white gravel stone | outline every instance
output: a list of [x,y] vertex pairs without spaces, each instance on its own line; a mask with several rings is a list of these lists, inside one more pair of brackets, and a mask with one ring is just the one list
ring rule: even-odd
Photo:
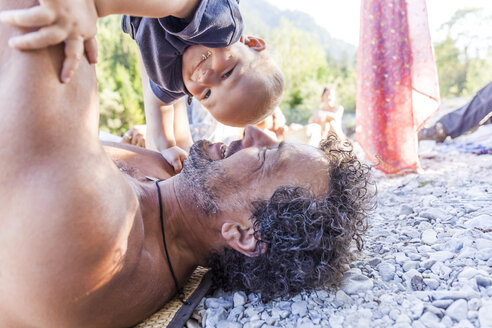
[[424,309],[424,304],[420,300],[416,300],[412,302],[411,302],[409,311],[410,317],[414,320],[420,318],[423,313]]
[[483,238],[478,238],[480,239],[476,239],[474,242],[476,248],[481,251],[482,249],[491,248],[492,248],[492,240]]
[[216,308],[213,308],[207,309],[206,313],[206,318],[205,322],[207,327],[215,327],[219,321],[224,320],[225,320],[227,316],[227,312],[224,308],[220,307]]
[[391,310],[390,310],[389,314],[388,314],[391,320],[392,319],[393,321],[397,321],[395,320],[400,316],[400,312],[401,313],[399,309],[393,309]]
[[411,288],[411,283],[412,279],[416,276],[422,278],[420,272],[414,269],[411,269],[403,275],[404,280],[408,288]]
[[488,300],[484,302],[483,303],[479,311],[479,317],[480,327],[483,328],[492,328],[492,300]]
[[413,321],[405,314],[401,314],[395,319],[396,323],[402,324],[403,323],[409,324]]
[[492,216],[487,214],[483,214],[476,217],[470,220],[465,223],[465,226],[469,228],[478,228],[486,230],[487,229],[492,229]]
[[458,259],[463,258],[474,258],[477,252],[477,251],[475,248],[471,247],[463,247],[463,248],[457,256],[456,258]]
[[438,308],[443,309],[447,309],[454,301],[451,299],[440,299],[442,300],[437,300],[432,302],[432,305]]
[[442,245],[441,250],[449,251],[454,253],[458,253],[463,247],[463,242],[460,240],[456,238],[453,238]]
[[475,298],[468,300],[468,307],[469,311],[478,311],[479,307],[480,309],[481,303],[482,303],[480,299],[476,298]]
[[342,290],[338,290],[336,293],[335,301],[339,303],[339,305],[348,304],[352,303],[353,301],[353,299]]
[[459,273],[458,278],[460,280],[469,280],[476,276],[476,275],[480,274],[480,271],[475,268],[470,267],[466,267]]
[[437,234],[435,230],[431,229],[427,229],[422,233],[422,237],[421,238],[422,242],[426,244],[431,245],[435,244],[437,240]]
[[454,326],[457,328],[474,328],[474,326],[470,321],[466,320],[462,320],[456,325]]
[[405,262],[409,260],[405,253],[396,253],[395,256],[395,262],[401,265]]
[[371,279],[364,275],[352,270],[348,270],[345,274],[342,282],[341,289],[346,293],[350,295],[360,293],[372,288],[373,286],[373,282]]
[[478,311],[469,311],[467,316],[469,320],[474,320],[478,319],[479,315]]
[[434,251],[430,246],[426,245],[422,245],[417,247],[418,252],[424,255],[434,252]]
[[234,293],[233,300],[234,307],[236,307],[243,306],[248,300],[247,296],[244,292],[240,291]]
[[381,276],[382,280],[386,282],[390,281],[394,278],[395,274],[395,266],[389,263],[385,262],[383,263],[382,263],[378,266],[378,270]]
[[422,217],[434,220],[439,219],[445,218],[447,214],[442,209],[436,208],[428,208],[419,214]]
[[394,324],[393,328],[411,328],[413,327],[409,324],[411,323],[402,322],[398,322]]
[[412,322],[412,328],[426,328],[426,326],[420,321],[416,321]]
[[431,295],[432,299],[450,299],[454,300],[461,299],[469,299],[479,297],[480,294],[469,287],[465,287],[461,290],[455,290],[451,291],[449,290],[437,291],[433,291]]
[[490,286],[492,286],[492,277],[490,276],[477,275],[475,278],[477,285],[482,287],[487,288]]
[[297,301],[292,304],[292,313],[295,315],[304,316],[306,315],[308,310],[307,307],[307,302],[303,301]]
[[228,321],[237,321],[241,320],[244,314],[244,307],[240,306],[241,307],[235,307],[232,309],[231,310],[228,315],[227,318]]
[[461,299],[456,301],[448,307],[446,311],[446,315],[458,322],[467,318],[468,308],[467,301],[463,299]]
[[487,261],[492,258],[492,248],[482,248],[484,249],[479,249],[481,250],[477,253],[476,258],[480,260]]
[[408,261],[404,263],[402,267],[405,272],[406,272],[412,269],[416,269],[420,266],[420,262],[416,261]]
[[222,328],[242,328],[243,326],[241,323],[232,321],[225,320],[221,320],[220,322],[219,320],[216,326]]
[[433,328],[437,326],[440,322],[440,319],[433,313],[429,312],[425,312],[419,320],[424,326],[425,327],[429,328]]
[[409,215],[413,213],[415,213],[414,212],[413,208],[405,204],[402,204],[400,208],[399,215]]
[[233,304],[231,301],[222,299],[220,298],[207,298],[205,302],[205,307],[208,308],[217,308],[222,307],[226,309],[230,308],[234,305]]
[[316,326],[313,322],[307,321],[309,322],[303,322],[299,323],[298,327],[301,328],[316,328]]
[[434,265],[437,261],[433,259],[429,260],[426,260],[422,262],[420,263],[422,264],[420,264],[422,268],[429,269]]
[[244,311],[244,315],[251,321],[258,320],[262,317],[260,317],[261,313],[261,309],[258,309],[254,307],[249,307]]
[[448,316],[444,316],[441,320],[440,324],[445,327],[452,327],[454,323],[452,319]]
[[[254,320],[250,321],[247,321],[243,326],[243,328],[259,328],[261,327],[266,323],[262,320]],[[219,326],[217,326],[217,328],[221,327]]]
[[342,327],[342,325],[344,321],[344,317],[340,315],[333,315],[328,318],[330,326],[334,328],[338,327]]
[[434,290],[438,288],[440,284],[438,280],[434,279],[423,279],[424,283],[431,289]]
[[447,260],[451,259],[456,255],[452,252],[448,251],[440,251],[436,252],[429,254],[431,259],[435,260],[439,262],[443,262]]

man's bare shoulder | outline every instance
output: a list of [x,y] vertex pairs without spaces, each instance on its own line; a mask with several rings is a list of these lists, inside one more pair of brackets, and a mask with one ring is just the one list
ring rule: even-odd
[[[125,177],[102,154],[93,158],[87,157],[87,162],[65,161],[52,162],[49,167],[39,166],[30,171],[26,170],[23,176],[9,186],[11,197],[1,197],[2,218],[0,222],[0,260],[2,264],[0,286],[2,292],[0,296],[0,307],[9,309],[14,313],[25,307],[31,308],[31,318],[37,317],[48,326],[71,320],[90,303],[90,298],[97,294],[107,284],[116,279],[118,275],[131,270],[138,262],[139,254],[132,253],[130,259],[127,255],[129,249],[141,250],[143,241],[142,217],[139,208],[139,201]],[[43,318],[44,314],[56,308],[58,317]],[[69,312],[73,318],[63,318]],[[106,160],[108,165],[99,165]],[[15,295],[7,299],[5,295]]]

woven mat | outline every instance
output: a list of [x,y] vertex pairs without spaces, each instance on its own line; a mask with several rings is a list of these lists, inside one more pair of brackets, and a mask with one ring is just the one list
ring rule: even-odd
[[159,311],[154,314],[143,322],[134,327],[136,328],[162,328],[183,327],[186,322],[190,317],[192,315],[193,311],[211,287],[211,274],[208,269],[198,266],[184,287],[185,298],[191,305],[184,305],[176,296],[170,301]]

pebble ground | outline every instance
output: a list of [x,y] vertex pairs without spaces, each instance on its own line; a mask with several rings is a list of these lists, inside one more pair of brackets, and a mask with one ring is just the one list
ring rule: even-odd
[[[227,293],[219,290],[203,300],[185,327],[250,328],[287,327],[356,327],[437,328],[443,327],[482,328],[492,327],[492,155],[478,155],[462,152],[468,139],[464,138],[441,144],[426,143],[421,157],[422,173],[387,179],[382,173],[375,173],[378,187],[378,208],[370,218],[370,227],[365,238],[365,247],[351,267],[345,274],[342,286],[337,290],[324,290],[304,292],[289,299],[279,299],[263,305],[258,295],[241,292]],[[492,145],[491,133],[488,145]]]

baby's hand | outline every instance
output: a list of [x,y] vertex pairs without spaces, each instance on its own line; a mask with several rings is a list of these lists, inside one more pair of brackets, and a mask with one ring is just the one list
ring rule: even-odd
[[162,155],[167,162],[172,166],[173,166],[175,173],[179,173],[182,169],[183,162],[186,158],[188,154],[182,149],[177,146],[174,146],[169,148],[162,151],[161,152]]
[[39,28],[38,30],[19,36],[14,37],[9,40],[9,46],[21,50],[31,50],[44,48],[65,42],[65,58],[61,74],[61,82],[67,83],[77,68],[85,50],[88,60],[92,64],[97,62],[97,45],[94,37],[97,29],[96,25],[98,16],[95,5],[93,0],[40,0],[40,5],[28,9],[12,10],[0,12],[0,21],[14,26],[29,28]]
[[145,141],[145,125],[138,125],[131,128],[124,134],[121,142],[124,143],[129,144],[143,148],[146,148]]

